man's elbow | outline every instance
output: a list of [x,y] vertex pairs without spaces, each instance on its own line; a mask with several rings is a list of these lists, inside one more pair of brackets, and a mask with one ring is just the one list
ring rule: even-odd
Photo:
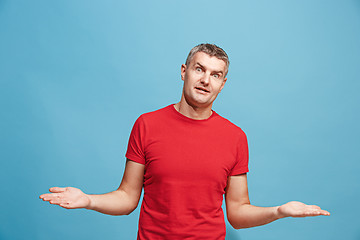
[[124,191],[120,191],[119,189],[116,191],[115,192],[118,198],[116,209],[116,214],[113,215],[128,215],[132,213],[137,207],[140,199],[140,196],[128,194]]
[[229,222],[231,226],[235,229],[238,229],[249,228],[248,222],[245,216],[242,214],[238,212],[233,214],[230,212],[228,212],[227,215],[228,222]]
[[246,227],[242,225],[240,221],[237,220],[239,219],[235,220],[233,219],[228,217],[228,221],[233,228],[237,230],[239,229],[246,228]]
[[136,209],[138,205],[138,201],[134,202],[130,204],[129,205],[127,208],[121,215],[129,215]]
[[120,216],[125,215],[129,215],[136,209],[138,205],[138,201],[126,201],[122,203],[118,202],[116,206],[115,205],[112,212],[107,214],[110,214],[108,215]]

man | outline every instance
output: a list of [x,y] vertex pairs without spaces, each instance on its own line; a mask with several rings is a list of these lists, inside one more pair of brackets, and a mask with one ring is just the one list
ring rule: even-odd
[[223,194],[225,198],[227,218],[232,226],[237,229],[263,225],[283,217],[300,217],[324,215],[331,215],[316,205],[308,205],[298,202],[292,202],[276,207],[258,207],[250,204],[247,186],[248,158],[248,150],[246,136],[242,130],[212,110],[212,104],[225,85],[229,62],[227,54],[220,48],[211,44],[200,44],[191,50],[185,63],[181,67],[181,77],[184,82],[182,96],[179,103],[140,116],[135,123],[131,133],[126,155],[127,159],[124,175],[118,190],[101,195],[88,195],[73,187],[61,188],[56,187],[49,189],[52,193],[40,195],[41,199],[68,209],[77,208],[85,208],[112,215],[122,215],[129,214],[137,207],[143,186],[144,196],[141,208],[139,223],[138,239],[224,239],[226,231],[222,206]]

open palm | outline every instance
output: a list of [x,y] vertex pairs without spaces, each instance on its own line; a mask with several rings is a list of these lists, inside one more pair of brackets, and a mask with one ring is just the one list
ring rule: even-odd
[[301,217],[314,216],[325,215],[329,215],[331,214],[327,211],[323,210],[318,206],[314,205],[308,205],[301,202],[294,201],[286,203],[278,208],[278,213],[283,217]]
[[42,199],[51,203],[51,204],[58,205],[64,208],[70,209],[79,208],[87,208],[90,204],[90,199],[87,194],[83,193],[80,189],[71,187],[59,188],[61,187],[53,187],[48,190],[52,193],[43,194],[39,197]]

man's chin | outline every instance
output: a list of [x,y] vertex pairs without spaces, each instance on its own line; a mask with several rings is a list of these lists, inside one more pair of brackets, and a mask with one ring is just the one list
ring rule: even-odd
[[190,97],[185,97],[186,103],[193,107],[200,108],[205,108],[210,107],[211,109],[213,101],[211,101],[211,99],[199,97],[197,96],[194,96]]

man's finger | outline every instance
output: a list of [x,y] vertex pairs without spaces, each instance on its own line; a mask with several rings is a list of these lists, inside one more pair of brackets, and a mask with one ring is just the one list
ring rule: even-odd
[[56,193],[60,193],[66,191],[66,188],[54,187],[53,187],[48,190],[51,192]]
[[52,200],[58,198],[59,198],[62,196],[56,193],[51,193],[49,194],[43,194],[39,197],[42,199],[46,201]]
[[310,205],[310,206],[312,210],[315,215],[329,215],[331,214],[327,211],[320,208],[319,206],[315,205]]
[[42,199],[46,201],[53,198],[54,197],[53,194],[43,194],[39,196],[41,200]]
[[61,198],[53,198],[55,199],[51,199],[49,202],[52,204],[61,205],[59,204],[64,204],[68,203],[67,200],[65,200]]
[[316,216],[323,215],[328,216],[331,214],[327,211],[325,210],[321,210],[321,209],[319,210],[314,210],[305,212],[305,216]]
[[320,210],[320,213],[323,215],[329,216],[330,214],[331,213],[325,210]]

